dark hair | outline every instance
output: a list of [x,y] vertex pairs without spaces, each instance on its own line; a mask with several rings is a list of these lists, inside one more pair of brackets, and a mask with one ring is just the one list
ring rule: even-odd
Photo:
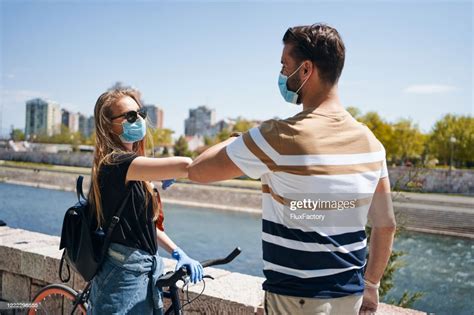
[[337,30],[325,24],[317,23],[312,25],[291,27],[287,30],[283,37],[283,43],[293,45],[290,54],[297,62],[310,59],[317,67],[322,80],[331,84],[335,84],[338,80],[341,74],[344,65],[345,55],[345,46]]

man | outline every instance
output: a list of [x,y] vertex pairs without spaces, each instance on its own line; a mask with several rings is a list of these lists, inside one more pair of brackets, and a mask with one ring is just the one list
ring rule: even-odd
[[[233,137],[210,148],[196,158],[189,168],[189,179],[203,183],[223,180],[245,175],[255,179],[260,178],[262,183],[262,241],[264,268],[265,309],[267,314],[355,314],[376,311],[378,303],[378,285],[390,256],[395,228],[395,222],[391,208],[390,189],[384,147],[366,126],[356,121],[342,106],[338,96],[337,84],[344,65],[345,47],[337,31],[332,27],[322,24],[289,28],[283,38],[282,68],[279,78],[279,88],[284,99],[290,103],[303,104],[302,112],[284,120],[270,119],[240,136]],[[351,209],[337,209],[301,206],[305,198],[326,196],[336,199],[336,195],[345,200],[351,193],[371,195],[367,204],[367,198],[356,198]],[[366,265],[366,235],[364,230],[368,214],[372,224],[370,256]],[[291,209],[287,205],[298,206]]]

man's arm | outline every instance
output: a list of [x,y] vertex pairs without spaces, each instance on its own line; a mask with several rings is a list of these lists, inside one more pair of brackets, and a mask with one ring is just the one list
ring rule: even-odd
[[366,279],[373,283],[379,282],[382,277],[391,253],[396,226],[390,192],[390,183],[388,177],[385,177],[379,180],[369,211],[369,217],[371,221],[371,227],[370,248],[369,257],[365,274]]
[[371,232],[369,252],[369,257],[364,277],[366,281],[362,305],[360,310],[360,314],[364,314],[374,312],[377,310],[379,299],[378,289],[379,283],[383,275],[391,254],[395,231],[396,231],[396,225],[390,193],[390,184],[388,176],[379,180],[369,211],[369,218],[371,221]]
[[236,137],[230,137],[230,138],[211,147],[198,156],[188,168],[188,178],[193,181],[201,183],[206,183],[230,179],[244,175],[242,171],[234,164],[227,154],[226,150],[226,146],[236,140]]

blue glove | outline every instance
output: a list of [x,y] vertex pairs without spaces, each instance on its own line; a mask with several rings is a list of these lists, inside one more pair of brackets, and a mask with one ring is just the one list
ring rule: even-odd
[[199,262],[195,260],[190,258],[183,250],[178,247],[172,253],[172,257],[177,260],[175,271],[179,269],[183,266],[185,266],[190,274],[190,278],[192,283],[196,283],[202,280],[203,276],[203,267]]
[[166,179],[168,180],[163,180],[162,183],[162,189],[165,190],[170,186],[176,182],[175,179]]

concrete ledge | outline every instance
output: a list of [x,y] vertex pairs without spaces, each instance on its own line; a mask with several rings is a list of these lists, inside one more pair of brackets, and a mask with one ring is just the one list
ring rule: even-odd
[[[60,238],[35,232],[3,226],[0,230],[0,298],[11,302],[29,302],[39,290],[44,286],[51,283],[61,283],[58,273],[59,269],[59,263],[62,252],[58,250]],[[264,278],[237,273],[215,268],[206,268],[206,274],[213,276],[215,280],[208,279],[205,284],[205,291],[201,297],[185,308],[187,314],[263,314],[262,304],[264,293],[261,288]],[[422,312],[406,309],[384,304],[380,304],[377,314],[401,315],[425,314]],[[80,276],[73,273],[70,280],[67,284],[77,290],[82,290],[86,284]],[[190,299],[195,297],[203,290],[203,283],[190,286],[189,293]],[[165,258],[165,270],[174,270],[175,261]]]

